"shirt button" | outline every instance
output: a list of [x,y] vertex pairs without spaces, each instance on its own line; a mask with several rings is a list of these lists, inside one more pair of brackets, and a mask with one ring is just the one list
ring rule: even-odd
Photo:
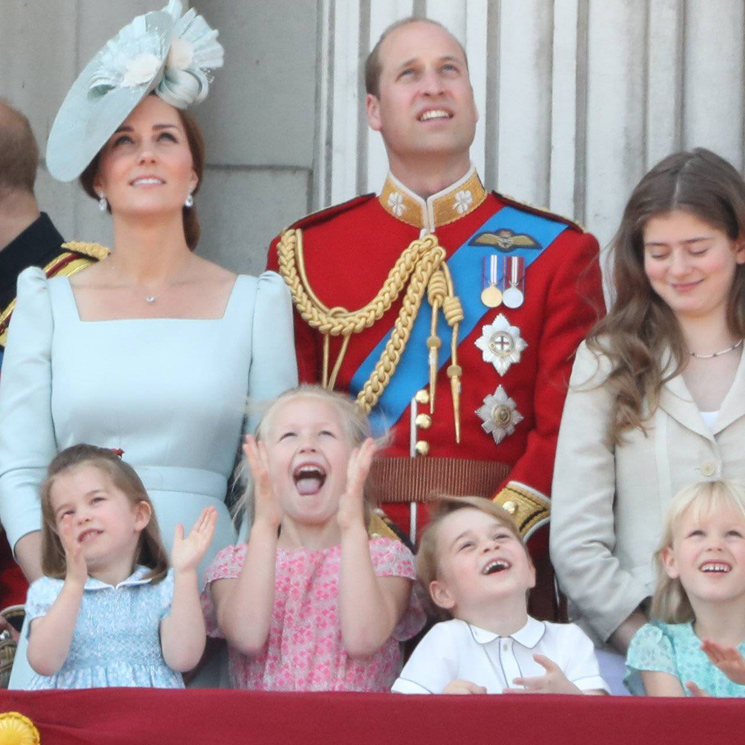
[[707,462],[701,465],[701,474],[705,477],[710,477],[714,475],[716,471],[716,465],[710,462]]

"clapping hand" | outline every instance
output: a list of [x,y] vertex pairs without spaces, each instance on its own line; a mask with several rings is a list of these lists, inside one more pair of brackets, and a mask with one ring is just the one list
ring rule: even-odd
[[733,682],[740,685],[745,685],[745,660],[739,650],[733,647],[726,647],[709,640],[704,640],[702,644],[701,648],[711,662],[717,667]]
[[73,524],[73,516],[69,514],[62,517],[59,533],[63,548],[65,552],[66,568],[66,582],[71,582],[82,587],[88,579],[88,568],[83,554],[82,547],[75,535],[75,528]]
[[704,690],[698,687],[698,685],[692,681],[690,681],[685,684],[685,686],[690,692],[693,697],[710,697],[710,694]]
[[366,528],[364,510],[364,487],[376,448],[375,441],[371,438],[367,438],[361,446],[353,450],[350,456],[347,471],[346,489],[340,498],[337,519],[338,524],[342,531],[355,526],[362,526]]
[[202,512],[188,536],[184,537],[184,527],[181,523],[176,526],[171,556],[171,564],[175,572],[183,573],[196,570],[204,556],[213,538],[217,520],[217,510],[213,507],[207,507]]
[[283,511],[278,497],[271,482],[269,471],[268,456],[264,442],[257,442],[253,436],[247,434],[243,448],[251,471],[254,487],[254,524],[264,522],[274,530],[279,527],[282,519]]
[[566,694],[582,694],[581,690],[569,681],[557,664],[547,657],[539,654],[534,654],[533,659],[547,671],[545,675],[533,677],[519,677],[514,679],[513,684],[525,687],[521,689],[507,689],[508,693],[543,693]]

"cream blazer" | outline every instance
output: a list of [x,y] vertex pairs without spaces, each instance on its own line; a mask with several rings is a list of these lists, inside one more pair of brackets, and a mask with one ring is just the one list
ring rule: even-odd
[[609,440],[608,433],[613,397],[604,382],[611,367],[607,358],[594,355],[584,343],[578,349],[562,419],[557,448],[552,493],[550,552],[560,586],[569,599],[570,615],[598,642],[604,642],[644,599],[652,595],[655,583],[653,557],[661,536],[665,514],[675,493],[693,482],[726,478],[745,478],[745,354],[738,367],[732,387],[724,399],[715,425],[709,430],[680,375],[662,387],[659,406],[648,422],[646,435],[638,430],[627,433],[625,443],[615,447]]

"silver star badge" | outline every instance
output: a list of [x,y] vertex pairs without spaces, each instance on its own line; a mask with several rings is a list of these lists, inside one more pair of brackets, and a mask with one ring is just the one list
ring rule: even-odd
[[522,351],[529,345],[522,338],[518,327],[510,325],[505,315],[500,313],[492,323],[482,327],[482,335],[475,342],[476,346],[481,349],[484,361],[492,363],[500,375],[504,375],[512,364],[520,361]]
[[500,384],[494,394],[489,394],[485,397],[483,405],[475,412],[482,420],[482,427],[485,432],[492,435],[498,445],[505,437],[514,433],[516,425],[523,420],[523,416],[517,411],[515,401],[509,396]]

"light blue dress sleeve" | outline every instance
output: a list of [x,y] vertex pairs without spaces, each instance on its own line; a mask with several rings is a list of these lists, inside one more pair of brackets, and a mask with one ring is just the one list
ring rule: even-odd
[[641,627],[636,633],[632,639],[628,649],[626,662],[627,672],[625,682],[630,691],[636,695],[646,695],[639,673],[643,671],[665,672],[679,678],[673,645],[671,640],[662,627],[654,623],[648,623]]
[[63,581],[43,576],[32,583],[28,590],[25,608],[25,612],[28,623],[37,618],[45,616],[59,595],[63,586]]
[[47,278],[42,270],[32,266],[18,275],[17,304],[12,317],[3,364],[0,392],[0,519],[12,548],[22,536],[41,528],[41,512],[38,491],[49,463],[58,452],[51,410],[51,354],[54,325]]
[[283,279],[276,272],[266,271],[258,277],[257,295],[253,314],[251,364],[249,375],[249,414],[246,431],[253,432],[262,414],[255,404],[275,397],[298,384],[297,366],[294,342],[292,304],[289,291]]

